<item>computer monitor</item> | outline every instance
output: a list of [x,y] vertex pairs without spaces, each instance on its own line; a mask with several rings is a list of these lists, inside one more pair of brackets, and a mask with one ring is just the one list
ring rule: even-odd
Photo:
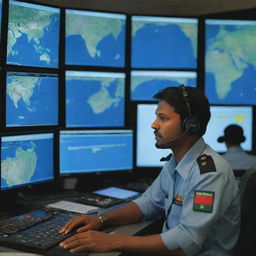
[[125,45],[126,23],[126,15],[122,14],[80,10],[66,9],[66,52],[65,54],[66,58],[65,63],[68,65],[82,65],[97,66],[120,67],[124,67],[125,63]]
[[59,56],[59,41],[60,19],[60,9],[46,6],[39,4],[33,4],[25,2],[10,0],[9,5],[8,35],[7,38],[7,58],[6,60],[7,64],[29,66],[56,68],[59,66],[58,60]]
[[53,181],[54,177],[54,133],[37,133],[35,134],[11,135],[1,136],[1,190],[9,190],[26,186]]
[[251,106],[210,106],[211,114],[211,118],[208,124],[206,133],[203,137],[206,143],[210,145],[214,150],[221,153],[227,150],[225,143],[221,143],[217,142],[218,137],[223,136],[225,127],[232,124],[237,124],[243,128],[246,139],[241,145],[245,151],[252,151],[253,133],[253,110]]
[[180,68],[184,68],[193,69],[197,67],[197,51],[198,29],[198,20],[195,18],[178,18],[164,17],[142,16],[132,16],[132,27],[131,64],[132,68],[171,68],[175,69]]
[[156,119],[155,112],[158,104],[137,104],[137,130],[136,153],[136,167],[159,167],[163,166],[164,162],[160,161],[161,158],[166,156],[171,153],[169,149],[159,149],[155,147],[155,136],[151,127],[152,122]]
[[171,71],[151,71],[153,70],[148,71],[142,70],[144,71],[131,71],[131,100],[138,101],[154,101],[153,96],[158,92],[166,87],[171,86],[177,86],[182,84],[195,87],[197,83],[197,72]]
[[61,175],[65,175],[102,172],[111,171],[116,171],[133,170],[133,130],[61,130],[59,137],[59,157],[60,167],[59,171]]
[[80,71],[66,71],[66,127],[124,127],[125,80],[125,73]]
[[255,58],[254,51],[255,53],[256,35],[256,20],[220,20],[206,19],[205,24],[205,44],[205,92],[211,104],[255,105],[256,91],[256,81]]
[[7,72],[6,81],[6,127],[30,126],[58,125],[58,110],[59,80],[57,74],[42,73],[24,72]]

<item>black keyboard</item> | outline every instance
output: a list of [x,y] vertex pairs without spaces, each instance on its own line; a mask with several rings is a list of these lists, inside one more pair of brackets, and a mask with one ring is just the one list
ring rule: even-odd
[[20,230],[22,230],[41,222],[52,218],[53,216],[50,214],[42,210],[38,210],[33,212],[32,212],[13,217],[9,219],[1,221],[0,224],[0,236],[3,235],[7,235],[12,234]]
[[[33,224],[29,223],[29,227],[25,228],[24,226],[18,231],[10,233],[11,232],[0,232],[0,245],[29,252],[40,253],[42,254],[54,246],[59,244],[63,240],[73,234],[60,234],[59,230],[70,218],[74,216],[73,214],[59,212],[57,215],[50,214],[42,210],[38,210],[25,215],[15,217],[8,220],[9,221],[8,225],[15,226],[17,223],[18,229],[21,225],[19,220],[25,218],[22,216],[32,216],[32,218],[36,216],[43,218],[41,221]],[[10,222],[16,223],[14,224],[10,224]],[[5,225],[7,224],[3,224],[5,230]]]

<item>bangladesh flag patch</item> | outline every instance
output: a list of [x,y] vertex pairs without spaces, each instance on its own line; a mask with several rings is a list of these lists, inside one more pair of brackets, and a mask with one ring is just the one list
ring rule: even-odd
[[214,196],[214,192],[206,191],[202,191],[196,190],[195,192],[194,199],[193,210],[195,211],[199,211],[204,212],[211,213],[213,209]]

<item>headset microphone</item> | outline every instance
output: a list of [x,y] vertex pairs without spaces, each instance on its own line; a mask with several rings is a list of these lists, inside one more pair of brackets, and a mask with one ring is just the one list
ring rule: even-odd
[[187,130],[185,131],[181,134],[172,140],[165,143],[158,144],[158,143],[155,144],[156,148],[162,149],[166,149],[171,147],[173,145],[173,141],[174,142],[186,135],[187,135],[188,130],[187,132]]

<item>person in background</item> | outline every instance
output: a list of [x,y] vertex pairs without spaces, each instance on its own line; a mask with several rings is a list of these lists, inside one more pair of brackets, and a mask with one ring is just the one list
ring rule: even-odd
[[227,151],[222,155],[229,163],[233,169],[234,170],[247,170],[252,168],[256,168],[256,156],[251,155],[244,151],[240,144],[246,140],[245,136],[244,136],[242,127],[238,125],[234,124],[231,124],[224,129],[224,135],[220,137],[216,140],[220,143],[224,142],[227,148]]
[[[157,148],[171,149],[172,153],[165,158],[166,162],[159,175],[150,187],[143,193],[141,197],[118,209],[106,212],[98,216],[81,215],[73,218],[60,229],[60,233],[68,233],[79,224],[78,233],[60,243],[60,246],[72,252],[87,251],[99,252],[122,251],[144,255],[206,256],[222,256],[230,254],[238,239],[240,224],[240,200],[237,186],[231,166],[217,153],[205,143],[202,137],[205,132],[210,116],[209,102],[203,93],[198,88],[181,86],[177,87],[167,87],[154,96],[159,102],[155,112],[156,118],[151,126],[154,131]],[[115,235],[97,231],[103,227],[113,225],[120,225],[134,223],[146,218],[151,219],[158,218],[163,215],[165,220],[160,234],[144,236]]]

